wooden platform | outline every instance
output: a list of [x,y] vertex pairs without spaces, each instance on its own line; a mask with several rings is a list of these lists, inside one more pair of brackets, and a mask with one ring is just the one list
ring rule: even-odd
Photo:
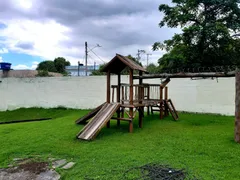
[[161,103],[162,102],[164,102],[159,100],[160,99],[149,99],[147,100],[143,100],[140,104],[138,101],[134,101],[133,104],[134,105],[130,105],[128,101],[124,101],[121,105],[121,107],[134,107],[132,108],[137,107],[144,107],[157,105]]

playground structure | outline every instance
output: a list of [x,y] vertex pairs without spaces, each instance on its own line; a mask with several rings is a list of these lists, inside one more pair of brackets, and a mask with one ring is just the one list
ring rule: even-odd
[[[76,124],[85,123],[90,120],[81,131],[77,134],[77,138],[85,140],[91,140],[95,138],[100,130],[106,125],[109,129],[110,125],[110,120],[117,120],[117,126],[120,126],[120,121],[125,121],[129,122],[129,132],[133,132],[133,121],[138,112],[138,124],[141,129],[143,125],[144,109],[145,107],[147,110],[147,115],[158,110],[160,119],[162,119],[167,116],[171,113],[174,120],[178,120],[178,115],[176,110],[172,102],[168,97],[168,89],[167,85],[171,80],[167,78],[160,84],[149,84],[143,83],[143,73],[148,73],[145,69],[133,61],[119,54],[115,54],[117,55],[108,63],[104,67],[102,71],[107,73],[107,85],[106,102],[102,104],[87,114],[76,121]],[[121,72],[126,68],[129,72],[129,84],[121,83]],[[117,74],[117,85],[111,85],[111,74]],[[134,85],[134,79],[138,79],[139,83]],[[138,73],[139,76],[134,76],[134,73]]]

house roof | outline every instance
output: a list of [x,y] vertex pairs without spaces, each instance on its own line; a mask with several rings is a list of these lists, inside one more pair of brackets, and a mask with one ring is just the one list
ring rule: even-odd
[[132,60],[126,57],[119,54],[115,54],[117,55],[103,67],[102,72],[106,72],[111,71],[109,72],[117,74],[119,73],[127,67],[131,68],[129,69],[141,71],[147,73],[147,71],[141,66]]

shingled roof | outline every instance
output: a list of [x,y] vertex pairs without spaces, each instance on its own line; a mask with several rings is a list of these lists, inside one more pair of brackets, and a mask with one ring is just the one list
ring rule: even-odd
[[106,72],[111,71],[109,72],[117,74],[119,73],[127,67],[128,67],[133,70],[136,70],[141,71],[147,73],[148,73],[144,68],[132,60],[126,57],[119,54],[115,54],[117,55],[103,67],[102,72]]

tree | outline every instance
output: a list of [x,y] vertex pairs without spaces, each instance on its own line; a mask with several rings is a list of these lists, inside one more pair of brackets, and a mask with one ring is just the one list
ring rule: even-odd
[[158,73],[158,68],[155,64],[151,63],[147,66],[146,70],[150,73],[148,74],[154,74]]
[[101,71],[106,64],[102,64],[98,67],[100,68],[97,70],[92,71],[91,76],[95,76],[106,75],[106,73]]
[[[138,59],[133,57],[133,56],[129,54],[130,55],[126,56],[127,58],[133,61],[141,66],[142,66],[142,64]],[[129,73],[129,69],[127,68],[126,68],[121,72],[121,74],[126,75],[130,74]],[[136,71],[132,72],[135,74],[138,72]]]
[[66,59],[62,57],[57,57],[59,58],[55,58],[54,61],[49,61],[51,60],[44,61],[39,63],[37,69],[35,70],[42,71],[53,72],[57,72],[62,74],[66,74],[65,67],[65,66],[69,66],[70,64],[70,62],[68,61],[66,61]]
[[133,56],[129,54],[130,55],[126,56],[128,59],[132,60],[141,66],[142,66],[142,64],[138,59],[133,57]]
[[[240,32],[240,15],[239,0],[172,0],[174,6],[170,7],[169,5],[163,4],[159,6],[159,10],[165,14],[162,20],[159,24],[160,28],[166,25],[171,28],[180,27],[182,28],[182,34],[175,34],[172,39],[164,41],[163,43],[159,42],[154,43],[153,50],[164,49],[168,52],[163,57],[159,59],[159,63],[162,69],[167,68],[171,68],[175,66],[185,67],[204,66],[214,66],[235,65],[240,66],[240,50],[239,52],[240,46],[239,39],[235,39],[232,35]],[[235,110],[235,141],[240,143],[240,71],[236,72],[236,81]]]
[[209,66],[226,65],[239,64],[238,58],[240,54],[238,49],[240,48],[238,40],[233,38],[232,35],[240,30],[240,10],[238,6],[239,0],[172,0],[174,6],[170,6],[162,3],[159,7],[159,11],[164,13],[164,17],[159,24],[160,27],[167,26],[171,28],[182,27],[182,34],[175,34],[172,39],[154,43],[153,50],[165,49],[167,52],[163,57],[159,59],[159,64],[161,69],[167,68],[182,67]]
[[48,60],[46,61],[40,62],[38,65],[37,69],[35,70],[41,71],[56,72],[57,72],[57,70],[53,61]]
[[66,61],[66,59],[62,57],[59,57],[54,59],[54,64],[56,68],[57,72],[62,73],[62,74],[66,73],[65,68],[65,66],[70,66],[70,62],[68,61]]

